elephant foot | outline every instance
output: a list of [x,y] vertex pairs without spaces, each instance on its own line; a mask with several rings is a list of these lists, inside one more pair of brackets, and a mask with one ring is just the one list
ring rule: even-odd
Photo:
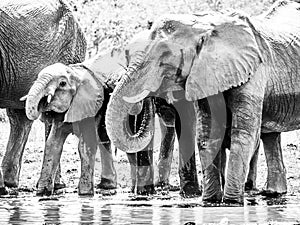
[[85,190],[81,189],[78,189],[78,195],[83,196],[94,196],[94,190],[92,189],[93,190],[89,189],[83,189]]
[[181,188],[177,185],[172,185],[167,182],[161,181],[160,181],[156,183],[155,187],[157,191],[162,191],[166,192],[173,191],[179,191],[180,189]]
[[58,183],[55,183],[54,186],[54,191],[66,188],[66,184],[62,182]]
[[180,191],[180,186],[179,185],[175,185],[169,184],[169,191],[173,192],[174,191]]
[[4,184],[5,186],[11,188],[17,188],[18,186],[18,182],[14,181],[6,181],[5,179]]
[[234,207],[243,206],[244,204],[244,198],[242,197],[235,198],[231,198],[224,196],[223,200],[223,204],[221,205],[226,206],[230,206]]
[[7,189],[4,187],[0,187],[0,195],[7,195],[8,193]]
[[94,187],[93,182],[88,182],[90,183],[84,182],[83,183],[81,179],[79,182],[78,189],[78,194],[82,196],[84,196],[88,195],[93,196],[94,194]]
[[115,189],[97,189],[96,192],[97,194],[101,194],[103,196],[112,196],[117,194],[117,190]]
[[148,185],[142,186],[137,186],[137,195],[152,195],[156,193],[155,190],[154,185],[152,184]]
[[248,180],[245,184],[245,191],[249,192],[250,191],[257,191],[258,190],[255,185],[253,181],[252,180]]
[[[19,184],[19,173],[20,169],[18,163],[11,159],[4,160],[3,158],[2,165],[3,180],[5,185],[5,186],[11,188],[17,188]],[[3,157],[5,158],[6,156]]]
[[18,182],[19,184],[18,180],[12,178],[8,179],[6,178],[10,176],[6,175],[4,178],[4,184],[6,187],[13,188],[17,188],[18,186]]
[[210,195],[209,196],[204,193],[202,198],[203,206],[208,207],[212,207],[219,206],[222,201],[222,192],[217,192],[217,193]]
[[117,189],[117,183],[115,181],[102,177],[101,178],[101,182],[98,184],[96,186],[97,189],[102,189],[106,190]]
[[193,182],[189,182],[185,183],[183,187],[182,186],[179,194],[181,194],[179,195],[185,198],[189,198],[198,197],[202,195],[202,193],[201,189],[200,189],[198,184]]
[[51,190],[46,187],[42,187],[44,188],[38,188],[36,192],[36,196],[48,196],[52,195],[53,192],[52,188]]
[[36,190],[36,195],[39,196],[49,196],[53,194],[54,190],[55,190],[53,185],[52,184],[52,179],[51,177],[46,179],[44,179],[40,178],[36,186],[37,192]]
[[133,186],[130,186],[130,188],[129,192],[133,194],[135,193],[136,186],[135,185],[131,185]]
[[170,187],[169,183],[163,181],[159,181],[161,182],[156,183],[155,188],[157,193],[163,195],[168,195],[170,188],[168,187]]
[[78,195],[81,196],[94,196],[94,191],[84,192],[80,192],[79,190]]
[[287,191],[283,192],[279,192],[270,190],[262,190],[259,194],[266,197],[271,198],[276,198],[280,197],[285,194],[287,193]]
[[267,185],[266,189],[261,192],[261,195],[269,197],[278,197],[282,195],[287,193],[287,183],[286,174],[284,173],[277,173],[273,172],[273,174],[269,175],[268,176]]
[[254,185],[253,181],[250,180],[246,182],[245,185],[245,192],[250,196],[252,196],[260,194],[260,190],[256,188],[255,183]]

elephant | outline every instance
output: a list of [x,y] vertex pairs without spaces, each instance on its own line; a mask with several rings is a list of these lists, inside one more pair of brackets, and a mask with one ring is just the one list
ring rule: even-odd
[[49,1],[27,0],[21,2],[16,0],[9,1],[5,0],[0,2],[0,34],[1,38],[0,45],[0,108],[7,108],[7,113],[11,126],[9,139],[4,157],[2,163],[3,177],[0,171],[0,194],[7,194],[5,186],[10,187],[17,187],[19,183],[19,177],[23,152],[33,122],[26,117],[24,107],[24,103],[19,99],[26,94],[42,68],[57,62],[68,64],[82,62],[85,56],[86,42],[82,31],[67,4],[62,0]]
[[[44,159],[40,178],[38,182],[37,191],[37,195],[51,195],[54,189],[53,185],[55,172],[57,169],[62,150],[62,146],[68,134],[72,132],[76,134],[79,138],[79,144],[78,148],[81,161],[81,174],[78,187],[79,195],[94,195],[94,174],[95,156],[97,149],[98,141],[101,152],[102,160],[102,169],[108,172],[105,174],[114,174],[111,179],[103,179],[97,188],[115,188],[116,180],[116,176],[112,161],[110,141],[107,136],[104,122],[106,108],[110,98],[110,94],[122,73],[124,63],[117,58],[112,57],[108,54],[102,53],[93,58],[77,64],[66,65],[58,63],[49,66],[43,69],[39,74],[37,79],[29,91],[26,97],[26,113],[29,119],[34,120],[38,118],[43,111],[51,114],[53,128],[46,143]],[[147,101],[152,102],[149,109],[144,109],[139,105],[135,114],[143,110],[154,110],[150,108],[156,107],[156,111],[160,116],[162,131],[162,140],[160,149],[159,166],[160,175],[157,184],[164,189],[168,189],[169,183],[170,166],[175,137],[175,121],[176,113],[174,109],[163,100],[149,98]],[[145,151],[137,154],[127,154],[131,164],[132,186],[132,191],[141,194],[154,194],[152,155],[149,154],[149,149],[153,149],[153,142],[145,147]],[[197,189],[192,189],[190,183],[185,184],[188,193],[182,190],[183,195],[200,194],[199,186],[197,180],[193,180],[196,185]],[[136,126],[141,126],[145,122],[143,117],[138,117]],[[134,133],[134,121],[129,124]],[[184,169],[193,169],[192,165]]]
[[[196,15],[190,14],[165,15],[155,21],[147,41],[145,49],[136,60],[128,74],[122,78],[112,95],[106,113],[106,124],[108,135],[116,147],[122,146],[126,152],[131,145],[131,151],[139,151],[143,146],[148,144],[152,134],[148,129],[143,130],[135,138],[122,128],[128,112],[133,105],[151,94],[156,95],[162,92],[169,92],[180,91],[184,93],[185,99],[196,107],[212,100],[212,104],[207,104],[211,109],[203,109],[209,114],[212,109],[217,116],[221,112],[229,112],[219,116],[207,123],[199,118],[197,129],[197,140],[204,177],[203,186],[203,201],[212,202],[221,202],[232,205],[242,205],[244,201],[244,188],[251,158],[257,147],[260,137],[263,137],[268,165],[268,186],[274,191],[282,189],[275,182],[285,180],[285,169],[283,164],[280,143],[280,133],[297,129],[299,128],[299,113],[300,109],[297,104],[300,98],[298,94],[299,85],[299,38],[300,26],[296,23],[300,18],[299,3],[293,1],[283,0],[274,3],[268,11],[256,17],[251,17],[239,12],[228,13],[216,12],[204,12]],[[230,146],[230,150],[223,190],[220,184],[220,170],[213,167],[213,160],[218,156],[223,143]],[[229,134],[230,140],[226,139],[226,126],[222,127],[214,126],[220,122],[224,125],[229,120]],[[132,143],[123,141],[132,139]]]

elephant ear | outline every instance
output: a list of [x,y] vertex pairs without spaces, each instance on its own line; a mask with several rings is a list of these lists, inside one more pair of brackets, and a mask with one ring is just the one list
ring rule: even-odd
[[72,101],[71,105],[69,109],[65,115],[64,122],[69,122],[71,123],[82,120],[89,117],[94,117],[100,109],[102,105],[104,98],[104,89],[102,85],[100,85],[93,75],[86,71],[85,71],[78,75],[80,80],[80,84]]
[[198,32],[202,32],[200,38],[196,51],[197,53],[190,71],[190,74],[186,82],[186,98],[191,101],[207,97],[240,85],[248,81],[256,70],[259,65],[262,61],[261,54],[254,35],[252,31],[253,27],[248,18],[242,17],[237,18],[230,18],[216,25],[212,23],[210,29],[203,34],[203,27],[202,29],[196,25],[192,28]]

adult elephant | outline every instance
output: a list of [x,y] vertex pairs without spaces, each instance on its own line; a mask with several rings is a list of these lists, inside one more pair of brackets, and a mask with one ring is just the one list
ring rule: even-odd
[[32,123],[26,116],[24,108],[24,102],[20,102],[20,98],[26,94],[39,73],[44,67],[57,62],[61,62],[67,64],[81,62],[84,58],[85,54],[86,42],[82,32],[78,24],[75,20],[69,7],[61,0],[48,1],[28,0],[23,1],[11,0],[5,0],[0,2],[0,35],[1,39],[0,44],[0,108],[7,108],[7,113],[11,126],[9,139],[6,151],[2,163],[3,178],[0,173],[0,194],[6,194],[5,185],[9,187],[17,187],[18,185],[21,166],[21,161],[24,149]]
[[[285,171],[279,159],[281,159],[280,132],[289,131],[299,128],[299,113],[300,109],[297,103],[300,99],[299,60],[300,60],[299,45],[300,26],[294,22],[300,20],[299,4],[292,1],[279,1],[274,4],[269,11],[258,17],[248,17],[239,13],[225,14],[215,12],[196,15],[168,15],[161,18],[154,23],[149,36],[147,48],[144,55],[137,63],[131,74],[124,78],[113,94],[107,110],[106,123],[109,136],[116,146],[123,146],[123,149],[132,144],[124,141],[130,134],[126,133],[122,127],[131,105],[145,98],[150,92],[157,93],[176,89],[183,90],[188,101],[195,101],[195,106],[200,99],[200,105],[219,95],[221,102],[209,105],[220,110],[228,109],[229,123],[230,142],[223,138],[224,133],[212,128],[212,123],[206,125],[204,120],[200,121],[202,128],[208,135],[203,142],[199,136],[198,143],[204,175],[204,188],[203,199],[208,202],[223,201],[227,203],[243,204],[244,185],[251,157],[256,148],[261,132],[266,144],[268,153],[266,158],[274,156],[269,169],[278,176],[268,176],[270,185],[274,183],[276,191],[276,179],[284,178]],[[212,162],[219,153],[220,146],[224,143],[230,143],[230,152],[225,183],[224,194],[219,184],[219,170],[212,167]],[[138,143],[136,150],[148,143],[151,135],[147,130],[133,140]],[[209,113],[209,108],[203,111]]]

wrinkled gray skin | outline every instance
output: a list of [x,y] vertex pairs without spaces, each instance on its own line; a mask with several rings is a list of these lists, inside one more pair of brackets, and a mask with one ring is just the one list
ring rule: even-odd
[[0,189],[6,194],[4,186],[13,187],[18,187],[21,162],[24,149],[32,123],[25,115],[24,102],[20,102],[20,98],[27,94],[31,86],[41,69],[49,65],[57,62],[61,62],[66,64],[79,62],[84,59],[86,43],[83,35],[69,8],[61,0],[47,1],[27,0],[23,1],[11,0],[2,0],[0,3],[0,108],[7,108],[7,113],[11,125],[11,129],[8,143],[2,163],[3,178],[0,172]]
[[[210,202],[222,201],[226,203],[243,204],[244,200],[244,187],[251,157],[257,148],[258,141],[261,135],[263,140],[268,164],[268,182],[267,187],[272,191],[281,193],[286,191],[285,182],[285,169],[283,165],[280,144],[280,133],[300,128],[299,119],[300,108],[297,103],[300,99],[299,92],[300,88],[299,69],[300,24],[294,22],[300,19],[299,4],[291,1],[279,1],[274,4],[269,11],[258,17],[249,17],[238,13],[224,14],[215,12],[196,15],[166,15],[155,22],[151,30],[148,47],[140,60],[137,70],[132,70],[132,74],[122,80],[114,92],[107,110],[106,121],[108,135],[116,146],[127,146],[132,143],[126,143],[120,135],[122,131],[122,122],[114,123],[116,118],[125,119],[125,115],[131,105],[148,96],[149,92],[158,93],[164,91],[172,91],[180,89],[185,92],[186,99],[193,102],[196,107],[218,94],[224,99],[220,109],[228,108],[229,119],[223,120],[231,122],[229,127],[230,141],[224,139],[226,128],[217,130],[213,124],[208,124],[199,117],[197,129],[204,133],[197,132],[199,136],[197,139],[204,176],[203,200]],[[230,142],[230,151],[224,189],[219,185],[220,170],[212,168],[214,159],[218,156],[223,142],[227,147]],[[139,136],[139,146],[143,146],[148,143],[152,132],[146,131]],[[208,106],[218,108],[218,104]],[[201,135],[206,135],[206,139],[202,139]],[[204,112],[210,110],[203,108]],[[201,100],[199,105],[196,100]]]
[[[29,119],[37,119],[42,111],[49,112],[52,116],[53,121],[55,127],[61,129],[54,129],[47,141],[41,174],[38,184],[37,195],[49,195],[53,193],[54,174],[57,169],[62,150],[62,146],[69,133],[74,132],[79,138],[79,144],[78,148],[81,160],[81,174],[78,189],[80,195],[94,195],[94,174],[95,156],[98,146],[100,146],[102,166],[102,174],[106,171],[106,184],[102,181],[97,187],[106,189],[109,182],[116,186],[116,173],[113,166],[111,145],[106,133],[105,124],[105,113],[111,93],[120,75],[119,71],[125,71],[121,66],[124,62],[119,62],[117,58],[111,57],[110,54],[97,55],[93,59],[87,60],[80,64],[70,65],[57,64],[51,65],[43,69],[29,92],[26,99],[26,112]],[[164,188],[168,188],[171,163],[175,137],[175,118],[176,114],[175,110],[164,101],[149,98],[142,109],[142,104],[138,105],[132,113],[137,114],[142,111],[142,117],[137,117],[131,116],[132,121],[128,124],[134,134],[135,127],[142,127],[148,118],[145,115],[155,110],[159,115],[162,129],[162,137],[161,148],[158,166],[160,174],[158,184]],[[131,164],[132,186],[132,190],[139,194],[149,194],[154,193],[154,186],[152,157],[149,150],[153,148],[153,143],[150,143],[143,152],[128,154],[128,157]],[[151,102],[155,100],[155,106]]]

